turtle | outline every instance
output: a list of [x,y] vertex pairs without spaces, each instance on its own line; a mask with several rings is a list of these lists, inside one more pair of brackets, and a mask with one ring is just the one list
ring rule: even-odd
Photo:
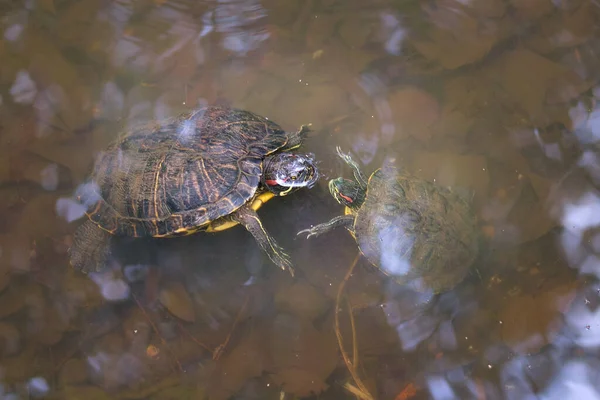
[[300,147],[310,130],[309,125],[303,125],[295,132],[284,131],[279,125],[267,118],[243,109],[207,106],[185,112],[178,116],[139,125],[123,133],[98,156],[88,177],[75,193],[76,200],[84,207],[87,218],[75,231],[70,252],[70,262],[73,267],[85,273],[103,271],[112,255],[111,242],[115,236],[138,238],[143,237],[164,238],[186,236],[200,231],[219,232],[240,224],[249,231],[262,249],[275,265],[294,274],[291,259],[266,230],[256,212],[264,203],[276,196],[285,196],[299,189],[312,187],[318,179],[319,173],[312,153],[300,153],[293,151]]
[[437,294],[450,290],[465,278],[478,255],[480,238],[476,216],[471,206],[471,201],[461,194],[418,177],[401,168],[391,165],[376,169],[367,179],[352,156],[344,153],[337,147],[338,156],[352,168],[354,180],[339,177],[328,181],[329,191],[336,201],[345,207],[344,215],[335,217],[329,221],[298,232],[298,236],[306,234],[307,238],[316,237],[339,227],[345,227],[354,238],[362,255],[372,264],[398,283],[406,285],[420,292],[430,291]]

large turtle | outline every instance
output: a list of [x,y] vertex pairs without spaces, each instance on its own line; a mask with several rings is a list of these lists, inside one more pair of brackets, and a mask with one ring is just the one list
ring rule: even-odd
[[345,208],[345,215],[336,217],[326,222],[298,232],[313,238],[338,227],[346,227],[355,239],[362,254],[375,266],[401,284],[408,284],[419,291],[430,289],[436,294],[450,289],[463,280],[478,254],[479,235],[477,231],[476,218],[468,202],[458,194],[392,166],[377,169],[367,180],[351,156],[343,153],[338,146],[337,153],[353,170],[354,180],[338,178],[329,181],[330,194]]
[[249,231],[274,264],[293,274],[292,264],[289,257],[264,228],[256,212],[264,203],[275,196],[283,196],[303,187],[310,187],[319,179],[313,155],[289,152],[300,147],[309,129],[304,125],[296,132],[286,132],[277,124],[263,117],[248,111],[216,107],[206,107],[169,119],[139,126],[121,136],[98,157],[89,180],[79,188],[76,197],[87,209],[87,219],[76,231],[70,252],[71,264],[82,272],[101,271],[111,255],[111,240],[115,235],[133,237],[173,237],[191,234],[201,230],[215,232],[241,224]]

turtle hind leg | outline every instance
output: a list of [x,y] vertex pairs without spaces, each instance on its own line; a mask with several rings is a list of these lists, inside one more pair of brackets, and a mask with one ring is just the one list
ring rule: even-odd
[[112,235],[101,229],[90,220],[86,220],[75,232],[73,239],[73,243],[69,251],[71,265],[84,273],[95,272],[99,272],[105,268],[111,256],[111,247]]
[[261,222],[259,217],[253,209],[247,205],[245,205],[236,211],[231,217],[243,226],[252,234],[254,238],[273,263],[280,267],[283,270],[288,270],[293,277],[294,275],[294,269],[289,255],[276,242],[265,229]]
[[341,148],[337,145],[336,150],[339,157],[348,165],[352,168],[355,179],[363,189],[367,188],[368,184],[367,180],[361,170],[356,161],[352,158],[350,154],[346,154],[342,152]]
[[343,215],[332,218],[330,221],[316,225],[308,229],[303,230],[298,232],[297,235],[301,235],[306,234],[307,238],[316,237],[335,229],[339,227],[346,227],[347,229],[351,229],[354,222],[354,215]]

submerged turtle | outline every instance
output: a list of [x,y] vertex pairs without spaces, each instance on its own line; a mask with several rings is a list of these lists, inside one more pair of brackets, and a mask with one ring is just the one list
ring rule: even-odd
[[476,218],[468,202],[454,192],[393,167],[380,168],[373,172],[367,181],[356,163],[349,155],[343,154],[338,146],[337,153],[353,170],[354,180],[338,178],[329,181],[330,194],[345,208],[345,215],[336,217],[327,222],[299,232],[313,238],[338,227],[346,227],[355,239],[362,254],[376,267],[399,283],[408,284],[420,291],[430,289],[437,293],[449,290],[463,280],[478,254],[479,236],[477,232]]
[[105,266],[111,254],[110,246],[113,235],[133,237],[174,237],[192,234],[198,231],[218,232],[240,224],[249,231],[274,264],[293,274],[292,264],[289,257],[264,228],[256,212],[267,201],[275,196],[284,196],[302,187],[312,187],[318,178],[313,155],[289,152],[300,147],[309,129],[304,125],[296,132],[286,132],[274,122],[248,111],[215,107],[206,107],[166,120],[138,127],[123,135],[103,152],[96,162],[89,181],[78,190],[77,198],[87,209],[87,219],[75,232],[73,245],[70,252],[71,264],[84,272],[99,271]]

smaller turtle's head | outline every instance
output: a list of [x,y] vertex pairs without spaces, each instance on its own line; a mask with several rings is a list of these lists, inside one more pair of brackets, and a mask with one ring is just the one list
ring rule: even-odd
[[279,153],[269,157],[265,160],[263,173],[262,182],[266,189],[278,196],[284,196],[297,190],[305,187],[309,188],[313,187],[319,177],[319,174],[313,154]]
[[351,209],[358,209],[363,203],[365,199],[365,191],[358,183],[352,180],[341,178],[331,179],[328,184],[331,195],[335,198],[338,203]]

